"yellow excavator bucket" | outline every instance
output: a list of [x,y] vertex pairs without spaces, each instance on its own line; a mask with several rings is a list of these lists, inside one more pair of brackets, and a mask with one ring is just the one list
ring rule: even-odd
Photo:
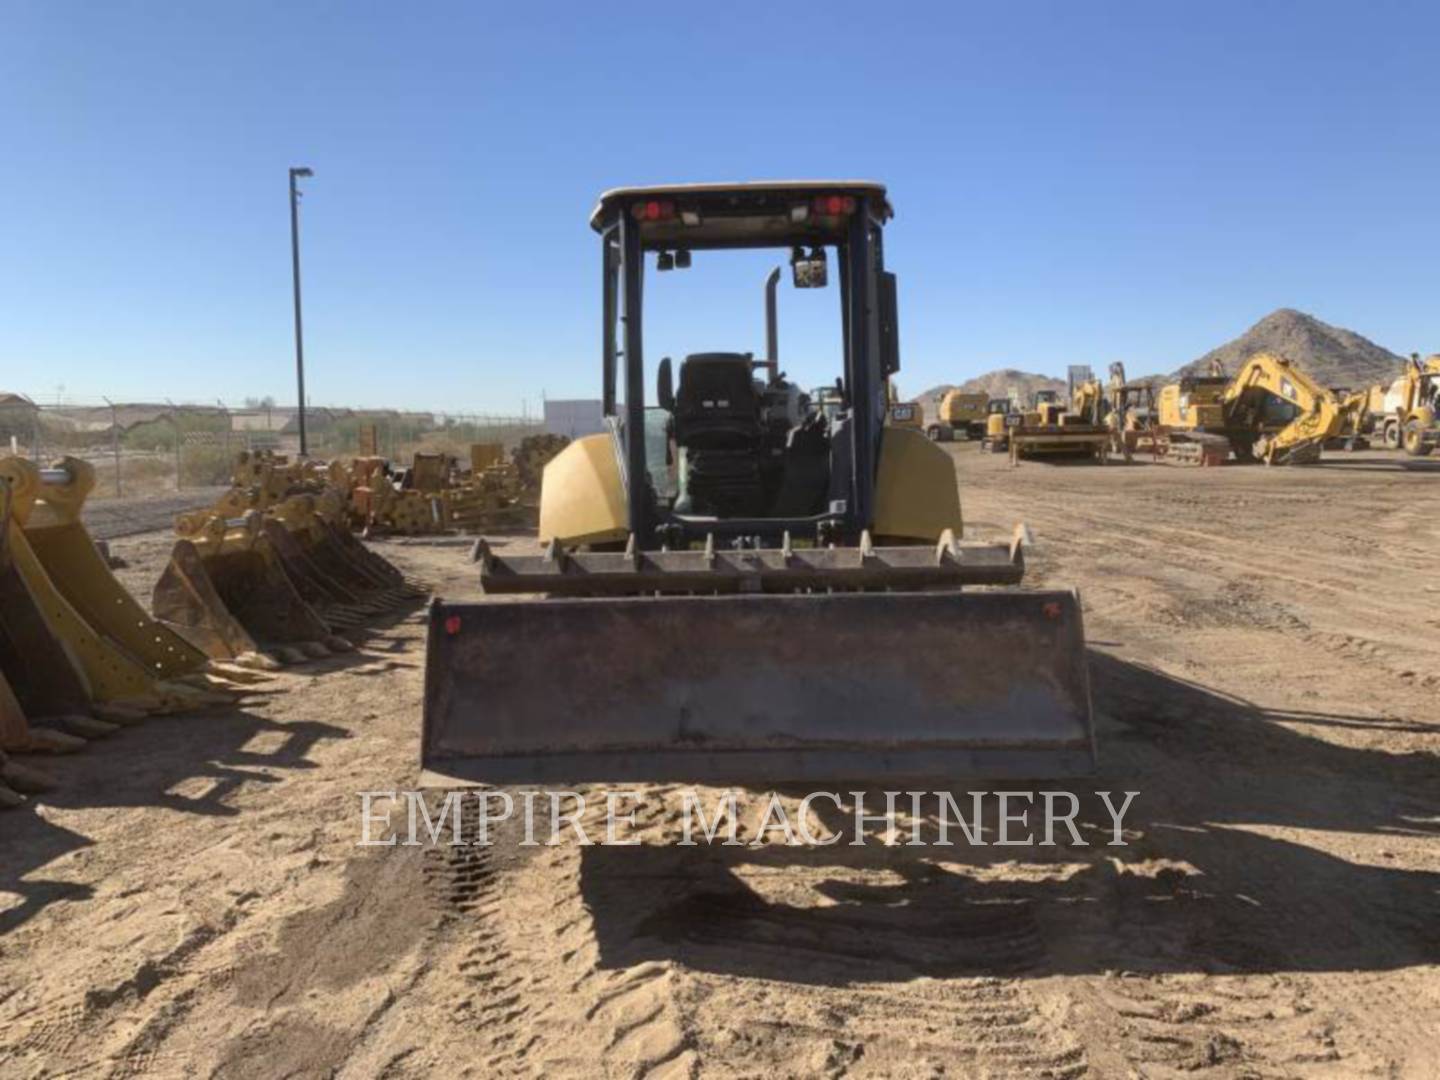
[[353,650],[352,643],[336,635],[293,587],[266,540],[261,513],[251,510],[234,519],[208,513],[181,515],[175,526],[179,535],[167,565],[155,586],[151,604],[156,615],[211,658],[235,660],[250,666],[271,667],[276,662],[292,662]]
[[361,628],[375,618],[424,597],[424,592],[408,584],[397,569],[365,548],[350,532],[326,516],[332,509],[312,495],[298,495],[285,499],[262,523],[265,535],[284,570],[300,595],[337,629]]
[[[9,482],[13,503],[6,530],[12,568],[49,633],[59,640],[85,679],[92,701],[145,712],[219,703],[224,697],[172,681],[174,676],[187,673],[176,660],[162,661],[159,657],[182,657],[195,651],[183,643],[174,653],[149,651],[145,661],[130,653],[122,642],[108,636],[103,629],[124,617],[126,598],[133,606],[134,626],[126,629],[126,638],[150,631],[154,637],[179,639],[143,612],[105,569],[105,575],[122,596],[106,591],[101,597],[101,607],[108,600],[123,612],[119,617],[106,610],[100,619],[94,597],[85,596],[79,608],[70,599],[92,582],[82,556],[78,577],[67,577],[63,556],[51,551],[52,562],[66,587],[61,587],[31,543],[20,522],[29,518],[42,484],[67,485],[74,473],[68,468],[49,477],[26,459],[12,457],[0,460],[0,476]],[[98,627],[87,620],[87,613],[97,615]]]
[[94,484],[94,467],[79,459],[65,458],[53,469],[43,471],[26,462],[27,483],[34,482],[34,498],[18,498],[15,511],[28,542],[54,584],[91,627],[120,646],[156,679],[173,679],[202,672],[207,664],[207,656],[152,617],[115,577],[80,519],[80,510]]

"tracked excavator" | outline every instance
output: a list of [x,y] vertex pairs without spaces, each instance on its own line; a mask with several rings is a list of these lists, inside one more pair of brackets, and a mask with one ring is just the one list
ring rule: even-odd
[[[885,266],[883,234],[893,212],[884,187],[873,182],[788,182],[621,188],[603,194],[590,220],[602,254],[602,399],[607,431],[571,442],[544,470],[537,556],[475,544],[485,602],[433,602],[429,614],[422,748],[426,780],[431,784],[658,781],[754,784],[860,778],[1077,775],[1094,769],[1094,747],[1080,603],[1072,590],[1018,590],[1025,569],[1022,542],[966,542],[953,459],[919,430],[886,424],[886,380],[900,369],[896,276]],[[780,372],[772,307],[767,355],[707,350],[657,364],[652,397],[645,362],[645,269],[686,272],[735,248],[785,251],[795,289],[838,287],[840,397],[833,412],[805,409],[798,387]]]
[[1267,464],[1308,464],[1319,460],[1325,442],[1356,426],[1356,413],[1364,407],[1365,395],[1352,395],[1342,399],[1285,359],[1269,353],[1259,353],[1248,359],[1225,390],[1222,399],[1225,432],[1232,445],[1244,448],[1237,456],[1262,460]]

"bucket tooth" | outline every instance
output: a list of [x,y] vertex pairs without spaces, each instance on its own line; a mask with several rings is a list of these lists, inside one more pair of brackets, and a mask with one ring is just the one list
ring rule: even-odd
[[145,700],[138,702],[98,702],[93,706],[92,711],[96,717],[109,723],[121,726],[132,726],[140,723],[150,714],[161,711],[161,702],[157,700]]
[[22,753],[69,753],[83,748],[84,740],[31,722],[5,678],[0,674],[0,750]]
[[49,729],[58,734],[65,734],[83,741],[107,738],[120,730],[120,725],[88,716],[68,714],[47,719],[41,722],[54,726]]
[[40,770],[10,759],[0,762],[0,783],[13,790],[25,794],[40,794],[54,790],[59,785],[55,778]]
[[[25,796],[0,782],[0,809],[9,809],[16,808],[25,804],[26,800]],[[3,753],[0,753],[0,761],[4,760]]]

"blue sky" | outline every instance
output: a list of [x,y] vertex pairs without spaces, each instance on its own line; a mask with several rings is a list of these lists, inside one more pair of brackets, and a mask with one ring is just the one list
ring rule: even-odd
[[[1060,373],[1068,363],[1125,360],[1132,373],[1169,370],[1238,333],[1276,306],[1296,306],[1402,351],[1440,349],[1439,85],[1432,70],[1440,7],[1419,3],[734,4],[638,9],[603,4],[0,2],[0,386],[41,398],[210,400],[294,396],[286,167],[313,166],[303,210],[307,376],[313,402],[513,413],[541,398],[598,395],[599,259],[586,220],[598,191],[614,185],[681,180],[862,175],[888,183],[896,209],[886,259],[900,275],[904,392],[1006,366]],[[763,348],[760,256],[697,260],[689,275],[647,295],[649,353]],[[781,300],[785,364],[807,385],[831,374],[832,307],[786,288]]]

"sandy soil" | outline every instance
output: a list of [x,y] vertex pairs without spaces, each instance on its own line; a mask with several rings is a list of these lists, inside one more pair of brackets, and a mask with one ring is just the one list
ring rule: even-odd
[[[1000,538],[1021,518],[1035,531],[1030,583],[1078,586],[1084,599],[1102,747],[1102,775],[1074,791],[1138,789],[1125,848],[1104,847],[1109,822],[1092,794],[1084,797],[1083,847],[727,847],[680,849],[660,843],[674,826],[675,789],[644,788],[634,847],[516,847],[508,833],[493,847],[358,848],[358,791],[406,787],[415,779],[424,638],[419,612],[398,614],[355,654],[285,671],[235,709],[148,721],[78,756],[46,764],[64,787],[0,818],[0,1075],[302,1076],[1007,1076],[1428,1077],[1440,1074],[1440,692],[1439,463],[1418,467],[1378,453],[1337,455],[1314,469],[1010,466],[962,444],[954,448],[972,536]],[[475,593],[462,541],[377,544],[390,560],[454,598]],[[145,595],[169,544],[161,533],[115,540],[130,585]]]

